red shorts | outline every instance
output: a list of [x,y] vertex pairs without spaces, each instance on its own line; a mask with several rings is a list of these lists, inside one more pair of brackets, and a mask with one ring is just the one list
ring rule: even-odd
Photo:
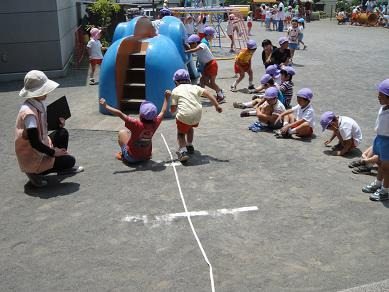
[[[243,70],[244,72],[248,72],[251,67],[251,62],[248,62],[250,63],[244,65],[240,65],[240,66]],[[236,63],[235,61],[234,66],[234,71],[237,75],[240,71],[239,68]]]
[[252,26],[252,22],[248,22],[247,25],[248,28],[251,28]]
[[264,14],[262,14],[261,17],[261,21],[264,22],[265,22],[266,15]]
[[217,60],[212,60],[205,65],[203,73],[204,75],[209,77],[216,76],[217,76],[218,70],[218,65],[216,61]]
[[198,35],[200,38],[201,41],[205,36],[205,33],[198,33]]
[[89,63],[92,65],[100,65],[102,63],[102,59],[89,59]]
[[178,132],[182,133],[186,133],[185,134],[189,132],[189,130],[195,127],[198,127],[198,124],[193,125],[189,125],[182,122],[177,119],[176,118],[176,123]]
[[[310,129],[308,133],[309,134],[303,135],[305,136],[299,135],[297,136],[302,137],[311,137],[313,134],[313,128],[311,127],[309,127]],[[292,127],[294,126],[291,127],[292,129],[297,127],[298,126]]]

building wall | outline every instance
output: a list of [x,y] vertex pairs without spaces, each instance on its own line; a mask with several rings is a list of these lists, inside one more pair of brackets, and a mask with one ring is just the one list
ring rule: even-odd
[[74,45],[74,32],[77,26],[76,7],[75,0],[1,0],[0,11],[0,56],[0,80],[5,80],[18,79],[30,70],[36,69],[49,72],[51,71],[61,75],[73,51]]

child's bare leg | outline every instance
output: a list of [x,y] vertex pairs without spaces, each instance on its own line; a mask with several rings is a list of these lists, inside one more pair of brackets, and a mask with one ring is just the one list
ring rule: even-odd
[[293,59],[295,50],[294,49],[290,49],[290,56],[291,54],[290,58]]
[[285,125],[293,123],[295,120],[294,116],[291,112],[291,114],[285,115],[283,118],[283,124]]
[[238,73],[239,75],[238,79],[234,82],[233,86],[235,86],[235,87],[242,81],[245,76],[245,72],[243,71],[242,71]]
[[[383,187],[387,189],[389,188],[389,161],[380,161],[381,163],[380,162],[379,172],[378,172],[383,180]],[[379,179],[378,175],[377,174],[377,179]]]
[[215,79],[216,81],[216,76],[212,76],[208,77],[210,78],[210,87],[215,90],[218,96],[221,94],[221,90],[219,86],[216,84]]
[[120,147],[121,147],[128,144],[128,142],[130,139],[130,132],[129,134],[128,130],[122,129],[123,130],[119,130],[118,135],[118,143]]
[[94,77],[95,70],[96,68],[96,64],[91,64],[90,79],[93,79]]
[[362,160],[370,158],[373,156],[373,152],[372,148],[374,147],[371,146],[369,147],[363,152],[361,156]]
[[251,68],[250,68],[247,73],[248,73],[249,79],[249,85],[252,85],[253,79],[253,72]]
[[179,149],[185,148],[187,144],[186,140],[185,133],[177,132],[177,140],[179,147]]
[[188,132],[186,136],[187,140],[187,144],[190,145],[192,145],[193,140],[194,136],[194,130],[192,127]]

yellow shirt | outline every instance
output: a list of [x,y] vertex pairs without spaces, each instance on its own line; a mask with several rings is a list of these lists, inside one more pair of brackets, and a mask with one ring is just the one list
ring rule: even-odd
[[254,52],[249,50],[250,49],[242,49],[236,57],[235,56],[235,61],[239,61],[240,64],[248,64],[250,62]]
[[201,97],[203,94],[205,89],[202,88],[196,85],[186,84],[182,84],[173,89],[171,97],[171,105],[177,106],[177,110],[176,119],[188,125],[195,125],[199,123],[201,119],[202,114],[202,110]]

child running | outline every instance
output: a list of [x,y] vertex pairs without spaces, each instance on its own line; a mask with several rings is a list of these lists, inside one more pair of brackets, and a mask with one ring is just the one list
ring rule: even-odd
[[343,116],[336,116],[334,112],[328,111],[323,113],[320,119],[320,123],[322,127],[323,132],[327,129],[333,132],[333,133],[330,139],[324,142],[325,145],[329,145],[334,139],[336,136],[338,139],[338,144],[332,147],[333,154],[341,156],[347,154],[351,150],[356,147],[361,143],[362,139],[362,135],[361,130],[359,126],[356,121],[349,117]]
[[[200,84],[203,86],[207,86],[215,90],[216,94],[216,98],[219,103],[225,100],[225,97],[222,90],[220,88],[216,83],[216,79],[218,71],[218,65],[208,46],[204,43],[200,43],[196,35],[191,35],[188,39],[191,49],[187,50],[186,53],[197,53],[199,63],[200,63],[200,71],[202,75],[200,79]],[[215,30],[211,27],[207,27],[204,32],[212,38],[215,32]]]
[[373,153],[379,157],[378,163],[378,171],[376,180],[369,185],[363,187],[361,191],[368,193],[372,193],[370,196],[370,200],[377,201],[389,200],[389,79],[386,79],[379,84],[378,89],[378,97],[381,107],[378,113],[375,130],[377,134],[373,146]]
[[305,28],[305,22],[304,18],[300,18],[298,21],[298,25],[300,32],[298,39],[298,43],[303,45],[303,49],[304,51],[307,47],[303,41],[304,34],[303,32]]
[[94,75],[96,68],[97,65],[101,65],[103,58],[102,50],[105,50],[100,41],[101,34],[101,30],[97,28],[92,28],[90,31],[91,38],[87,44],[87,50],[89,57],[89,62],[91,66],[90,75],[90,79],[89,84],[92,85],[96,84],[94,79]]
[[251,66],[251,59],[257,48],[257,43],[253,40],[248,40],[247,44],[247,48],[241,50],[239,54],[235,57],[234,69],[235,73],[239,75],[238,79],[231,86],[231,91],[233,92],[237,91],[236,86],[242,81],[244,77],[246,72],[248,73],[249,77],[249,84],[248,89],[251,90],[255,89],[254,85],[253,84],[253,72]]
[[193,141],[194,133],[194,128],[198,126],[202,115],[202,110],[201,97],[203,96],[209,99],[215,107],[217,112],[221,113],[222,109],[214,97],[206,90],[196,85],[191,85],[189,73],[183,69],[179,69],[174,74],[173,79],[177,87],[171,92],[167,90],[166,95],[167,97],[171,96],[171,111],[172,113],[176,112],[177,138],[179,149],[177,152],[178,158],[180,162],[184,163],[189,160],[189,155],[194,153]]
[[131,134],[126,130],[120,130],[118,134],[118,142],[122,152],[118,153],[117,158],[122,160],[123,162],[131,164],[151,159],[152,153],[152,138],[163,119],[165,112],[166,112],[169,99],[169,95],[165,93],[165,99],[160,113],[157,116],[157,109],[155,105],[148,101],[142,102],[139,112],[139,120],[130,117],[119,110],[109,106],[102,97],[99,102],[107,111],[120,118],[125,122],[125,127],[130,130]]
[[303,88],[297,92],[297,99],[298,105],[295,106],[279,115],[279,116],[276,122],[283,120],[283,127],[279,130],[274,131],[276,138],[292,138],[292,135],[296,135],[299,137],[308,137],[312,136],[315,123],[315,116],[313,107],[310,103],[313,97],[313,93],[311,89],[307,88]]
[[298,20],[297,18],[293,18],[291,24],[292,22],[292,26],[288,28],[287,33],[288,38],[289,42],[290,56],[290,63],[293,63],[294,52],[298,47],[300,31],[298,27]]

